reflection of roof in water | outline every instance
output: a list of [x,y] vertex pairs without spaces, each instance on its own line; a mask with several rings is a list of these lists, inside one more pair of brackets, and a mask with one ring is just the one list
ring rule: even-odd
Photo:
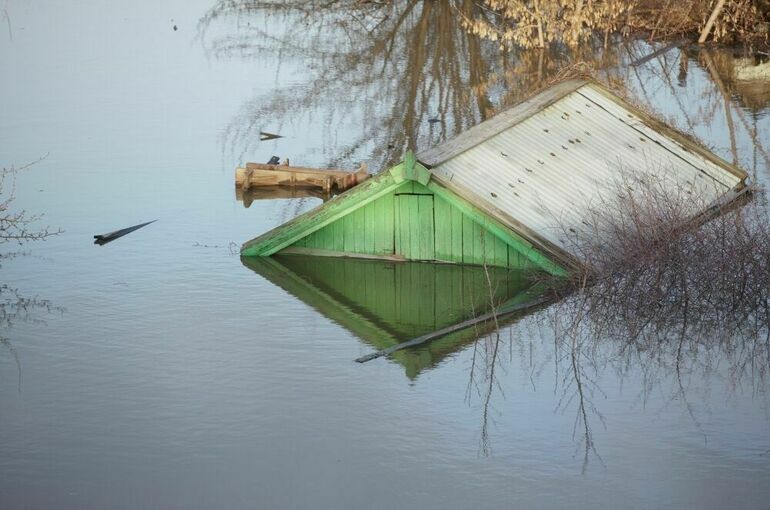
[[[342,326],[376,349],[383,349],[474,317],[490,311],[490,293],[496,305],[511,300],[529,300],[535,298],[528,290],[533,286],[523,273],[500,268],[488,267],[489,281],[482,266],[457,265],[289,255],[270,257],[246,257],[241,260],[248,267]],[[491,330],[493,324],[483,324],[438,339],[419,349],[408,349],[393,354],[392,358],[404,366],[408,377],[415,378],[423,369],[431,367],[479,336]],[[493,282],[491,293],[487,281]],[[515,320],[515,315],[505,320]]]

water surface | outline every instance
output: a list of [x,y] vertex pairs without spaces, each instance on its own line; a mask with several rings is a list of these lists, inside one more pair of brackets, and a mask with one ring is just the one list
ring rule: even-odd
[[[12,0],[5,3],[10,23],[0,26],[0,164],[7,167],[46,157],[16,179],[17,206],[46,215],[42,222],[65,230],[61,236],[23,248],[29,254],[2,262],[2,282],[40,302],[15,311],[0,337],[0,508],[472,508],[544,507],[767,508],[770,497],[770,420],[766,350],[727,352],[719,348],[692,350],[676,371],[672,348],[628,349],[608,340],[577,368],[586,377],[578,393],[571,358],[554,343],[554,332],[535,314],[505,327],[493,379],[484,370],[489,338],[469,339],[413,351],[408,358],[380,359],[360,366],[351,360],[374,349],[364,334],[345,323],[368,315],[352,305],[343,319],[244,266],[232,248],[321,201],[317,198],[238,201],[233,188],[233,168],[245,161],[267,161],[273,154],[303,165],[384,168],[407,150],[438,143],[516,101],[574,59],[588,60],[603,77],[624,82],[635,99],[703,140],[719,155],[746,168],[758,183],[767,182],[770,122],[767,80],[741,79],[761,61],[678,48],[637,67],[628,64],[658,47],[641,42],[571,52],[505,52],[461,33],[454,12],[437,1],[396,6],[396,15],[353,23],[349,12],[329,10],[306,19],[301,12],[249,9],[238,2],[80,2],[76,7],[48,1],[30,3]],[[92,236],[158,218],[157,222],[105,246],[92,245]],[[285,137],[260,143],[259,130]]]

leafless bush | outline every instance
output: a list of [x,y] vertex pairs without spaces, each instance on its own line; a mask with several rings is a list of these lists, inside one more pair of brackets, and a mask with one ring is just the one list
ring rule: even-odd
[[22,209],[14,210],[12,206],[16,196],[15,189],[16,177],[19,172],[27,169],[44,158],[44,157],[18,168],[14,167],[0,169],[0,245],[8,243],[23,244],[30,241],[44,240],[61,232],[60,230],[54,230],[47,226],[39,227],[35,225],[43,216],[39,214],[32,214]]
[[[686,348],[718,347],[732,351],[751,344],[770,353],[770,218],[763,193],[755,191],[751,198],[737,199],[743,203],[732,203],[729,209],[712,209],[708,215],[693,216],[693,211],[703,209],[707,202],[706,197],[689,195],[678,188],[649,183],[640,193],[619,193],[611,208],[605,203],[589,212],[591,228],[589,234],[574,242],[586,264],[569,279],[552,288],[565,298],[552,308],[552,316],[570,336],[572,344],[611,339],[643,349],[652,344],[676,346],[678,363]],[[762,363],[759,374],[764,377],[770,363]]]
[[758,190],[725,208],[712,210],[710,216],[693,215],[708,204],[707,196],[690,194],[680,188],[646,178],[644,186],[637,180],[631,193],[628,182],[619,182],[617,191],[585,213],[590,227],[579,237],[573,236],[574,248],[584,259],[585,265],[566,279],[545,279],[540,283],[555,294],[556,303],[529,318],[534,330],[518,327],[480,339],[480,351],[493,354],[481,358],[483,371],[476,366],[470,377],[482,400],[482,453],[488,452],[488,424],[493,390],[503,393],[495,378],[495,365],[499,371],[506,358],[498,353],[531,344],[534,333],[553,340],[553,356],[542,358],[554,363],[558,412],[575,412],[573,436],[585,470],[591,457],[602,461],[594,441],[593,427],[605,423],[598,403],[606,396],[599,382],[606,371],[616,371],[621,380],[631,371],[640,371],[644,380],[642,398],[658,383],[666,380],[674,383],[669,397],[685,407],[696,427],[700,427],[697,410],[691,404],[689,380],[701,380],[720,367],[732,389],[746,386],[764,393],[770,372],[770,217],[763,193]]

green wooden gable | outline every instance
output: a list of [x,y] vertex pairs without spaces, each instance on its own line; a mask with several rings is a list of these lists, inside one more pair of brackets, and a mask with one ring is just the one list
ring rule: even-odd
[[[366,343],[379,350],[483,314],[504,303],[527,303],[536,299],[538,290],[527,277],[529,273],[505,268],[465,265],[431,264],[348,258],[339,259],[298,255],[279,255],[272,257],[246,257],[241,260],[248,267],[345,328]],[[406,376],[413,379],[421,372],[494,328],[494,322],[490,321],[438,339],[420,348],[397,351],[391,358],[405,367]],[[509,315],[499,319],[506,322],[517,320],[520,315]]]
[[429,171],[413,158],[411,151],[402,163],[378,175],[308,212],[245,244],[240,252],[244,256],[266,256],[282,253],[345,257],[380,258],[399,260],[428,261],[481,265],[543,271],[558,275],[565,274],[565,270],[551,261],[529,243],[501,223],[433,180]]

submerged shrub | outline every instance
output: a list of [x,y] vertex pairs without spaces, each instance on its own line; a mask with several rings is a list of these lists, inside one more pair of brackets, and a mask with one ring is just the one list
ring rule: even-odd
[[554,287],[564,299],[554,307],[567,330],[575,330],[575,321],[582,322],[580,335],[595,338],[612,338],[628,343],[704,342],[736,345],[742,342],[764,341],[770,333],[770,215],[762,192],[742,196],[725,207],[712,207],[706,214],[694,215],[694,211],[707,209],[705,197],[692,196],[679,188],[648,181],[645,186],[636,186],[635,193],[619,192],[611,202],[603,202],[587,213],[590,233],[573,241],[585,264],[569,280]]

